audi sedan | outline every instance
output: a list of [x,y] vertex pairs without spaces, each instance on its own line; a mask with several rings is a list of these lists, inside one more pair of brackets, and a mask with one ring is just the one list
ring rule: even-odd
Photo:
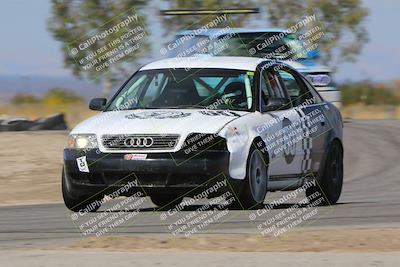
[[64,154],[64,167],[62,173],[62,189],[65,205],[72,211],[95,211],[101,206],[105,195],[120,196],[136,196],[149,197],[159,207],[178,205],[184,197],[199,196],[209,198],[229,192],[240,208],[255,208],[263,204],[267,191],[295,190],[307,184],[305,191],[308,197],[318,194],[324,197],[320,204],[335,204],[341,193],[343,177],[342,119],[337,108],[323,99],[305,77],[284,62],[272,62],[261,58],[239,57],[210,57],[206,58],[165,59],[145,65],[128,79],[111,99],[95,98],[90,103],[90,108],[101,112],[76,126],[69,135]]

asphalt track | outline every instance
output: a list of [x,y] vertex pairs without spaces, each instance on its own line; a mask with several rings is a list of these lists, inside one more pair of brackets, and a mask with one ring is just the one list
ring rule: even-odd
[[[383,121],[352,121],[345,123],[345,177],[342,195],[337,206],[318,207],[318,212],[308,221],[299,225],[298,228],[334,228],[341,227],[346,228],[357,227],[400,226],[400,166],[398,162],[400,154],[400,121],[381,120]],[[25,248],[39,245],[61,244],[82,238],[82,233],[79,229],[79,224],[71,219],[71,213],[61,204],[43,204],[41,205],[28,205],[0,207],[0,249],[20,247]],[[115,230],[116,234],[145,235],[171,234],[168,226],[179,218],[195,210],[196,206],[191,207],[166,220],[160,220],[161,211],[154,212],[150,200],[141,207],[139,214],[130,221]],[[257,225],[266,220],[266,216],[257,217],[254,221],[249,221],[249,215],[255,211],[232,210],[220,220],[205,227],[204,233],[258,233]],[[282,193],[268,193],[266,203],[280,197]],[[280,212],[288,206],[280,206],[269,212],[269,216]],[[90,216],[84,219],[89,220]]]

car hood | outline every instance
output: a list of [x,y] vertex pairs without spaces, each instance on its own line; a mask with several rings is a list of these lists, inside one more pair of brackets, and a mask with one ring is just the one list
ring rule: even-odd
[[180,110],[172,109],[144,109],[139,110],[119,111],[102,112],[78,124],[71,132],[71,134],[85,133],[88,134],[95,134],[99,136],[106,134],[177,134],[184,136],[190,133],[217,133],[228,123],[236,119],[250,113],[248,112],[239,111],[196,109],[184,109]]

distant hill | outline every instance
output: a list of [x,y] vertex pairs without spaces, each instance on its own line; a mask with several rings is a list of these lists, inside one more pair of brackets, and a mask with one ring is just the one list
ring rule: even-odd
[[[75,92],[86,99],[88,99],[101,96],[102,88],[102,84],[78,79],[73,77],[58,77],[36,76],[22,76],[0,75],[0,103],[8,102],[16,93],[29,93],[33,95],[40,96],[52,88],[57,87],[69,89]],[[115,86],[114,91],[123,83],[121,82]]]

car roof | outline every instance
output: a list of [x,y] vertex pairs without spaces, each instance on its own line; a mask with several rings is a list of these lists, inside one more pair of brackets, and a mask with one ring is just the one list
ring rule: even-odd
[[[203,36],[207,36],[224,35],[228,34],[247,33],[264,33],[271,32],[278,33],[285,32],[285,30],[281,28],[212,28],[204,31],[194,30],[184,30],[177,33],[176,35],[189,35],[191,34]],[[198,34],[195,33],[198,32]]]
[[191,57],[175,58],[171,58],[155,61],[146,65],[141,68],[141,70],[164,69],[188,68],[192,69],[199,68],[201,69],[206,68],[231,69],[255,71],[258,65],[263,62],[268,60],[262,58],[248,57],[240,57],[218,56],[216,57]]

